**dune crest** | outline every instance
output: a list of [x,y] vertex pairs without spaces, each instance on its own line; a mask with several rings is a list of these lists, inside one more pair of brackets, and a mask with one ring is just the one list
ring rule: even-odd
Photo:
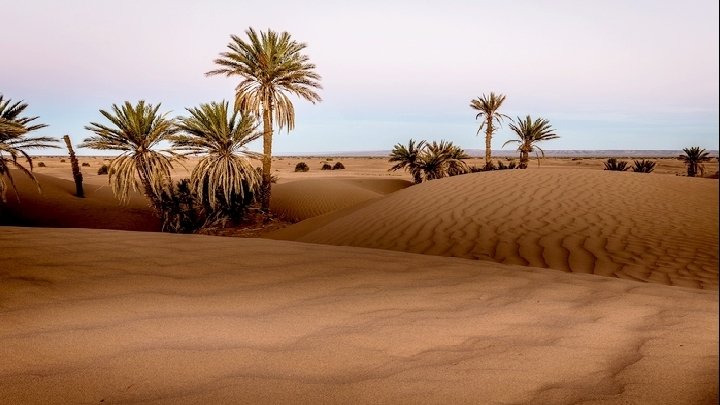
[[345,211],[344,216],[312,226],[301,223],[269,236],[274,238],[324,244],[365,247],[484,260],[616,277],[664,284],[713,289],[718,289],[718,182],[704,179],[622,172],[558,169],[554,170],[514,170],[471,174],[427,182],[395,193],[354,210]]
[[716,403],[718,386],[718,298],[715,292],[638,283],[624,280],[470,260],[347,247],[335,247],[280,241],[102,230],[24,228],[0,227],[0,303],[0,403],[296,403],[300,404],[363,403],[383,404],[572,403]]

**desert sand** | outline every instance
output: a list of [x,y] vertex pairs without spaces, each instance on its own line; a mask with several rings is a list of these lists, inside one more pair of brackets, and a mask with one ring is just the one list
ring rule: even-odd
[[[157,233],[159,226],[140,194],[121,207],[110,193],[106,177],[95,174],[103,159],[83,158],[87,199],[74,198],[69,163],[44,157],[45,167],[35,170],[45,192],[40,196],[29,181],[16,174],[21,204],[11,191],[0,211],[0,321],[0,403],[244,403],[515,404],[710,404],[718,401],[718,180],[674,176],[683,167],[669,159],[666,168],[651,174],[607,172],[586,160],[554,159],[528,170],[475,173],[411,186],[406,172],[387,172],[388,162],[382,159],[342,158],[347,170],[319,171],[320,158],[278,158],[272,206],[276,214],[300,221],[261,240]],[[299,160],[310,164],[310,173],[291,171]],[[177,168],[176,179],[188,174],[193,164]]]
[[322,403],[427,404],[446,403],[631,404],[709,404],[717,402],[718,295],[714,292],[489,262],[348,247],[337,247],[280,241],[121,231],[0,227],[3,267],[0,286],[0,403]]

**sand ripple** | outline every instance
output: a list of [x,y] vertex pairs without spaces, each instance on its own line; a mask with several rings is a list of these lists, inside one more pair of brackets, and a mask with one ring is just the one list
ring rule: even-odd
[[436,255],[477,259],[593,274],[672,285],[718,289],[718,182],[712,180],[634,173],[559,169],[555,170],[506,171],[472,174],[434,181],[411,187],[314,226],[301,223],[275,234],[273,238],[325,244],[367,247]]
[[[718,400],[718,296],[712,292],[479,261],[357,248],[314,245],[293,242],[100,230],[0,228],[0,403],[248,403],[338,404],[343,403],[404,404],[468,403],[607,404],[712,404]],[[497,252],[552,264],[550,255],[510,243],[497,246]],[[571,251],[582,245],[595,257],[597,246],[564,236],[555,241],[530,236],[525,243],[541,246],[556,243]],[[478,230],[457,231],[449,227],[441,232],[467,237]],[[420,232],[438,228],[422,223],[407,228]],[[549,224],[558,219],[548,210]],[[629,238],[620,245],[636,246]],[[600,219],[616,214],[596,213]],[[400,193],[412,195],[421,187]]]

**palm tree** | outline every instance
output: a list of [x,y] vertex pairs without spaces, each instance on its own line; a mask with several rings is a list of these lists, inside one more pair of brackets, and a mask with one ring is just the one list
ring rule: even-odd
[[122,153],[109,164],[109,182],[115,195],[123,203],[128,202],[130,189],[137,191],[141,188],[158,216],[162,214],[162,195],[171,182],[172,161],[174,154],[168,151],[155,150],[159,143],[170,138],[177,130],[172,119],[168,119],[166,114],[158,114],[160,104],[154,106],[141,100],[134,107],[128,100],[120,106],[113,104],[111,112],[100,110],[101,114],[110,122],[110,126],[92,122],[84,128],[97,135],[85,139],[80,147],[104,150],[121,151]]
[[708,152],[698,147],[683,148],[685,154],[678,155],[678,159],[684,162],[687,167],[687,177],[694,177],[699,173],[701,177],[704,173],[704,167],[703,163],[712,160]]
[[654,169],[656,165],[656,161],[642,159],[642,160],[633,160],[634,165],[632,168],[633,172],[646,173],[651,173]]
[[615,158],[608,158],[606,162],[603,162],[604,168],[604,170],[613,171],[626,171],[630,168],[627,161],[619,161]]
[[213,211],[229,207],[236,196],[242,200],[246,197],[245,188],[254,193],[260,184],[260,176],[248,158],[259,159],[260,154],[246,150],[247,144],[261,137],[262,133],[256,131],[257,126],[255,118],[247,114],[240,117],[237,110],[230,112],[228,103],[224,101],[220,103],[201,104],[199,108],[188,108],[189,117],[179,117],[178,129],[183,133],[171,137],[174,149],[191,154],[204,154],[191,173],[190,186],[199,199]]
[[496,129],[495,123],[499,127],[503,119],[510,119],[510,117],[504,114],[498,112],[507,96],[500,94],[497,95],[492,91],[488,97],[484,93],[483,96],[471,101],[470,107],[478,111],[475,119],[482,119],[481,123],[477,132],[479,134],[482,129],[485,128],[485,156],[486,166],[491,165],[491,143],[492,137]]
[[[29,106],[21,101],[12,103],[10,99],[5,100],[0,93],[0,201],[6,202],[6,193],[8,186],[5,180],[6,176],[19,202],[19,195],[10,171],[11,166],[16,168],[29,177],[36,185],[41,192],[39,182],[33,174],[33,162],[26,150],[42,148],[57,148],[58,146],[50,143],[58,140],[50,137],[26,137],[26,133],[47,127],[47,124],[30,124],[39,117],[21,117],[22,112]],[[28,162],[29,170],[19,162],[17,158],[23,158]]]
[[[517,134],[519,139],[507,140],[502,147],[510,143],[519,143],[517,151],[520,151],[520,169],[526,169],[529,159],[529,153],[533,151],[539,151],[544,158],[544,151],[535,144],[538,142],[545,141],[559,138],[547,119],[538,118],[533,121],[529,115],[523,120],[517,117],[517,126],[514,122],[509,124],[510,129]],[[541,163],[538,155],[538,165]]]
[[287,94],[293,94],[314,103],[321,101],[321,97],[314,90],[323,88],[318,81],[322,78],[314,71],[315,65],[309,62],[309,58],[301,52],[307,44],[295,42],[287,32],[277,33],[271,30],[258,34],[252,27],[246,31],[248,42],[235,35],[230,36],[232,40],[228,45],[229,51],[221,54],[214,62],[221,67],[206,74],[210,75],[241,76],[242,80],[236,89],[235,109],[251,113],[256,116],[262,116],[263,126],[263,138],[262,185],[260,194],[262,210],[269,210],[271,191],[271,171],[273,118],[280,129],[287,127],[288,132],[294,128],[295,114],[293,105]]
[[401,169],[408,170],[416,184],[422,182],[422,172],[419,168],[420,156],[426,144],[425,140],[417,143],[412,139],[410,139],[407,147],[399,143],[395,145],[390,154],[390,163],[395,162],[395,165],[387,171],[395,171]]
[[427,144],[426,152],[424,155],[436,155],[442,164],[440,168],[440,177],[433,177],[435,178],[439,178],[447,176],[453,176],[467,173],[469,170],[468,166],[464,160],[470,158],[463,149],[453,144],[452,142],[441,140],[439,144],[434,141],[430,144]]

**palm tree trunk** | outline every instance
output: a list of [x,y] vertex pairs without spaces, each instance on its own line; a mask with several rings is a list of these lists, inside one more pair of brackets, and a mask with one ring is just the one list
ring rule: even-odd
[[520,168],[525,170],[528,166],[529,158],[529,153],[527,150],[521,149],[520,154]]
[[268,100],[263,107],[263,148],[262,171],[262,183],[260,192],[261,208],[265,213],[269,212],[271,195],[271,170],[272,148],[272,106],[271,101]]
[[490,166],[492,157],[491,156],[491,142],[493,129],[492,124],[492,116],[488,115],[487,118],[486,126],[485,159],[486,168]]

